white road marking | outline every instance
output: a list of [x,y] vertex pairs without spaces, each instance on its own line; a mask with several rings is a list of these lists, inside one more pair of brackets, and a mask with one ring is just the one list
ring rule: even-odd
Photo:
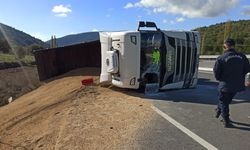
[[237,99],[233,99],[234,102],[244,102],[246,100]]
[[217,150],[219,149],[215,147],[197,135],[185,127],[169,116],[160,110],[156,107],[152,105],[151,108],[157,113],[168,121],[179,129],[193,139],[204,147],[209,150]]

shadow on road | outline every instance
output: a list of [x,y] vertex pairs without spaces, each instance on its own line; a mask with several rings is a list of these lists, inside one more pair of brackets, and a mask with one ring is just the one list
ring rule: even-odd
[[[238,129],[246,131],[250,131],[250,124],[244,123],[234,121],[230,121],[234,124],[233,125],[231,128]],[[236,125],[238,126],[235,126]]]
[[[119,91],[132,96],[155,100],[164,101],[182,102],[195,103],[205,104],[212,105],[217,105],[218,100],[217,99],[218,92],[217,89],[218,82],[212,81],[208,79],[200,78],[198,83],[197,88],[191,89],[172,90],[164,91],[158,92],[160,93],[141,94],[134,91],[121,89],[113,88],[113,90],[119,90]],[[233,103],[231,104],[245,103],[249,103],[250,101],[250,91],[248,88],[248,90],[237,94],[234,99]]]
[[[236,104],[250,102],[250,88],[246,88],[246,90],[238,93],[237,94],[234,98],[233,102],[232,103],[232,104]],[[203,78],[200,78],[198,83],[199,85],[210,86],[210,88],[214,88],[214,93],[216,93],[215,98],[217,103],[217,96],[218,92],[217,90],[218,82],[215,82],[211,80]]]

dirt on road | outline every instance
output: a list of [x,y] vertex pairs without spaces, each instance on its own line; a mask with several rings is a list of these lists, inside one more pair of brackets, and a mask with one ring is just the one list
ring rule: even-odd
[[[93,68],[83,68],[68,73],[64,75],[51,80],[37,89],[19,98],[11,104],[1,107],[0,108],[0,149],[18,149],[22,150],[31,149],[65,149],[69,150],[78,149],[127,149],[131,148],[137,139],[137,132],[147,122],[151,120],[153,113],[150,107],[151,103],[140,98],[140,94],[133,92],[111,87],[101,87],[98,82],[99,69]],[[81,86],[81,80],[90,76],[93,77],[95,82],[92,86]]]

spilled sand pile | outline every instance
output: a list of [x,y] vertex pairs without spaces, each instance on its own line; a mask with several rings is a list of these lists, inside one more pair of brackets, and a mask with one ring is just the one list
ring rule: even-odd
[[[14,102],[10,104],[0,108],[0,149],[125,149],[132,145],[136,138],[137,131],[142,128],[144,123],[149,121],[153,114],[150,108],[151,105],[149,101],[145,101],[140,98],[138,94],[133,91],[128,91],[115,88],[102,87],[98,85],[98,80],[99,70],[95,68],[83,68],[71,72],[52,80],[35,90],[21,97]],[[95,80],[95,84],[91,86],[82,86],[80,81],[88,76],[92,76]]]

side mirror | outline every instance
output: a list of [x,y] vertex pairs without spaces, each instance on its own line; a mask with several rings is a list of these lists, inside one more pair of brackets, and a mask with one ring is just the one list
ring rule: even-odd
[[140,31],[140,28],[145,27],[152,28],[156,28],[157,31],[161,31],[160,30],[156,25],[154,22],[147,22],[141,21],[139,22],[138,31]]
[[146,27],[153,27],[157,28],[156,24],[153,22],[146,22]]
[[147,26],[146,25],[144,21],[140,21],[138,27],[138,31],[140,31],[140,28]]
[[145,27],[146,26],[145,22],[141,21],[139,23],[139,27]]

